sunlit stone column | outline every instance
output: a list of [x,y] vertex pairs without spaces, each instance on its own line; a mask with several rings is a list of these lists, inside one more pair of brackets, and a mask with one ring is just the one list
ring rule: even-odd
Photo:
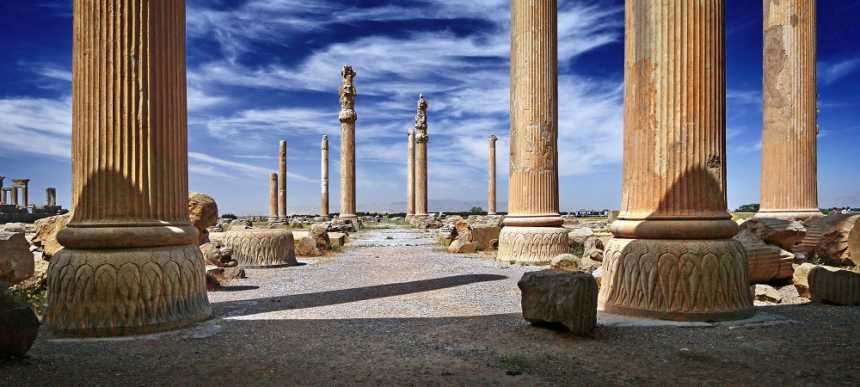
[[0,176],[0,205],[5,205],[6,203],[6,196],[4,188],[4,184],[5,176]]
[[329,140],[327,135],[323,135],[321,142],[321,198],[320,196],[321,204],[320,216],[327,219],[329,215]]
[[488,139],[488,215],[496,215],[496,147],[497,137],[494,135],[490,135]]
[[822,214],[818,208],[817,183],[816,17],[815,0],[764,0],[764,71],[761,200],[761,208],[757,216],[796,219],[802,219]]
[[[22,192],[22,199],[23,203],[22,207],[26,208],[29,207],[29,185],[30,179],[17,179],[12,181],[14,185],[21,188]],[[17,191],[16,193],[16,204],[17,202]]]
[[74,25],[72,146],[73,218],[57,239],[65,248],[51,259],[48,275],[49,298],[45,321],[52,330],[62,335],[99,336],[138,334],[178,328],[207,318],[211,312],[207,297],[203,258],[197,244],[198,232],[189,222],[187,206],[188,190],[185,36],[185,0],[166,1],[74,0]]
[[427,216],[429,211],[428,206],[428,174],[427,145],[429,141],[428,130],[428,121],[427,114],[428,104],[423,95],[419,95],[414,133],[415,147],[415,216]]
[[269,222],[276,222],[280,219],[279,216],[279,175],[277,172],[273,172],[270,174],[269,189]]
[[724,0],[696,0],[645,1],[627,0],[626,5],[624,174],[621,210],[618,219],[609,226],[615,237],[607,244],[603,263],[604,275],[599,297],[600,309],[612,313],[672,320],[722,320],[746,317],[753,313],[748,281],[746,253],[742,245],[731,238],[738,230],[726,209]]
[[510,115],[511,119],[510,154],[509,213],[500,235],[497,259],[501,261],[531,264],[548,264],[553,257],[568,252],[568,234],[561,226],[563,222],[559,214],[557,150],[557,95],[557,1],[512,0]]
[[341,110],[339,114],[339,119],[341,123],[341,158],[340,167],[341,189],[341,205],[339,217],[343,219],[355,219],[356,215],[355,148],[355,127],[357,119],[357,114],[355,110],[355,101],[357,93],[354,83],[354,79],[357,74],[350,65],[344,65],[341,74],[343,81],[340,91]]
[[46,206],[51,207],[55,207],[56,205],[56,188],[50,187],[46,189]]
[[407,219],[412,218],[415,214],[415,137],[414,129],[409,129],[407,137]]
[[19,197],[18,194],[19,190],[19,186],[15,185],[13,181],[13,185],[9,188],[11,188],[11,204],[12,204],[17,207],[20,207]]
[[287,141],[282,139],[279,143],[279,170],[278,179],[279,177],[278,186],[278,215],[280,220],[286,222],[287,220]]

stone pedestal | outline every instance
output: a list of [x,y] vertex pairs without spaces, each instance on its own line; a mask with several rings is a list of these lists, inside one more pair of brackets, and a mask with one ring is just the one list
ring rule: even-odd
[[275,172],[270,173],[269,196],[269,222],[277,222],[280,220],[279,215],[279,209],[278,198],[279,192],[278,188],[279,182],[279,174]]
[[802,219],[822,215],[818,208],[817,181],[817,133],[816,58],[816,17],[815,0],[764,0],[764,64],[761,196],[761,208],[756,216],[792,219]]
[[357,114],[355,110],[355,100],[357,93],[354,83],[354,78],[357,74],[350,65],[345,65],[341,72],[343,82],[340,91],[341,110],[339,114],[339,120],[341,124],[341,158],[340,167],[341,189],[341,205],[339,217],[345,220],[353,220],[357,218],[356,214],[355,149],[355,127],[357,119]]
[[279,143],[279,157],[278,190],[278,216],[280,220],[286,223],[287,221],[287,145],[287,141],[282,139]]
[[208,317],[211,310],[207,299],[203,256],[197,245],[199,232],[189,223],[188,215],[185,36],[185,2],[140,0],[131,9],[118,0],[75,1],[74,21],[72,160],[73,172],[73,219],[58,235],[58,241],[65,247],[51,259],[48,275],[49,296],[45,323],[60,335],[105,336],[151,333],[185,326]]
[[488,139],[488,205],[488,215],[495,215],[497,210],[496,207],[496,145],[497,137],[494,135],[490,135]]
[[558,105],[557,76],[557,0],[540,1],[512,0],[511,86],[510,102],[511,106],[509,212],[500,235],[497,259],[504,262],[547,265],[556,256],[568,252],[567,231],[560,227],[563,223],[559,214],[557,149]]
[[415,171],[414,182],[415,186],[414,190],[415,194],[415,216],[428,216],[428,173],[427,150],[427,145],[429,141],[427,113],[428,104],[423,95],[419,95],[414,134],[415,146]]
[[406,212],[407,220],[410,220],[415,214],[415,137],[414,129],[409,129],[407,137],[407,208]]
[[[627,0],[626,5],[624,177],[621,214],[610,227],[614,237],[606,246],[599,299],[599,309],[612,313],[671,320],[722,320],[743,318],[753,314],[746,253],[739,241],[731,239],[738,227],[726,210],[725,183],[725,129],[724,2],[720,0],[701,2],[689,0],[658,2]],[[686,12],[676,12],[681,4]]]
[[327,135],[323,135],[321,142],[321,186],[320,201],[321,199],[320,217],[327,220],[329,216],[329,140]]

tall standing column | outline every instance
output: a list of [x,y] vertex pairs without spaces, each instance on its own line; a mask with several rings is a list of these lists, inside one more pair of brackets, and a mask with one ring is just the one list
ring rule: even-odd
[[19,196],[18,197],[19,186],[14,184],[10,187],[11,189],[11,204],[17,207],[20,207]]
[[48,187],[50,188],[46,188],[46,206],[49,207],[56,207],[56,188]]
[[[13,185],[21,188],[22,192],[23,207],[29,207],[29,185],[30,179],[13,179]],[[16,205],[17,203],[17,191],[14,196],[12,196],[16,198]]]
[[414,129],[409,129],[407,136],[407,212],[407,219],[411,219],[415,214],[415,201],[416,203],[415,194],[415,134]]
[[279,221],[279,174],[276,172],[271,172],[269,180],[269,222],[275,222]]
[[497,137],[494,135],[490,135],[488,139],[488,215],[495,215],[497,210],[496,209],[496,147]]
[[6,200],[4,188],[4,184],[5,176],[0,176],[0,205],[4,205],[6,204]]
[[427,114],[428,104],[423,95],[419,95],[414,133],[415,147],[415,216],[428,216],[428,173],[427,150],[427,143],[429,142],[428,129],[428,119]]
[[604,275],[599,297],[599,307],[606,312],[667,320],[704,321],[742,318],[754,314],[748,283],[746,252],[740,243],[732,239],[738,228],[726,209],[725,111],[725,45],[723,0],[690,0],[648,1],[626,0],[624,175],[621,212],[610,228],[615,237],[607,245],[603,263]]
[[761,208],[757,216],[793,219],[802,219],[822,215],[818,208],[817,185],[817,168],[816,21],[815,0],[764,0],[764,68],[761,196]]
[[279,170],[278,179],[279,177],[278,186],[278,212],[279,220],[285,222],[287,221],[287,141],[282,139],[279,143]]
[[341,74],[343,81],[340,91],[340,97],[341,109],[339,115],[339,119],[341,123],[341,160],[340,164],[341,186],[341,200],[340,219],[356,219],[355,164],[355,126],[357,119],[357,114],[355,110],[355,101],[357,94],[353,79],[357,75],[350,65],[344,65]]
[[203,256],[197,244],[199,232],[188,222],[188,186],[185,37],[185,0],[167,1],[74,0],[74,25],[72,148],[73,216],[68,226],[59,232],[58,240],[65,248],[52,258],[48,273],[49,298],[45,321],[50,328],[61,335],[104,336],[147,333],[178,328],[207,318],[211,312],[207,298]]
[[501,261],[532,264],[547,264],[555,256],[568,252],[568,238],[565,229],[560,227],[563,222],[559,214],[557,150],[557,95],[557,1],[512,0],[510,118],[511,116],[510,150],[509,214],[506,218],[500,235],[497,259]]
[[320,216],[326,219],[329,217],[329,140],[327,135],[323,135],[321,142],[321,179]]
[[0,204],[7,205],[8,205],[9,198],[8,194],[11,189],[8,187],[6,188],[2,188],[2,199],[1,197],[2,201]]

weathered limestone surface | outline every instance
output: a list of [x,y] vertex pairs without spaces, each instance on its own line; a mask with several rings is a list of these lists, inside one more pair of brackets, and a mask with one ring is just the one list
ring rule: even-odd
[[562,325],[575,335],[587,335],[592,332],[596,325],[598,288],[596,281],[591,274],[579,272],[568,272],[545,270],[524,274],[518,285],[522,293],[522,301],[523,317],[530,322],[537,325]]
[[191,223],[197,230],[199,234],[198,240],[198,244],[203,244],[209,242],[209,235],[208,228],[216,225],[218,221],[218,209],[216,201],[211,196],[200,193],[189,193],[188,206],[189,219]]
[[278,188],[279,180],[279,176],[277,172],[273,172],[270,174],[269,197],[269,222],[275,222],[279,220]]
[[849,265],[857,259],[850,251],[851,237],[857,238],[856,226],[860,219],[860,215],[840,214],[833,214],[828,216],[818,217],[810,217],[804,222],[807,230],[806,236],[797,244],[793,250],[800,254],[804,254],[808,258],[816,257],[829,264],[838,265]]
[[794,272],[793,265],[796,260],[795,255],[777,246],[764,243],[756,233],[749,229],[743,229],[733,238],[742,244],[747,254],[749,280],[751,284],[759,284],[791,278]]
[[748,230],[761,240],[785,250],[792,250],[805,236],[807,231],[801,222],[777,218],[766,218],[756,218],[747,220],[740,225],[740,231]]
[[34,257],[30,250],[30,246],[23,233],[18,233],[0,232],[0,282],[4,282],[10,285],[18,284],[33,275],[35,267],[34,262]]
[[809,271],[808,276],[808,285],[809,293],[813,301],[825,302],[840,305],[860,305],[860,272],[851,271],[827,266],[817,266]]
[[323,135],[321,141],[321,180],[320,203],[320,216],[325,219],[328,219],[329,215],[329,140],[327,135]]
[[539,1],[513,0],[511,12],[512,21],[510,114],[511,118],[510,149],[510,178],[508,208],[509,214],[504,221],[505,226],[500,234],[497,260],[505,262],[532,264],[549,264],[552,258],[568,251],[567,231],[559,226],[564,222],[559,215],[557,138],[558,118],[557,61],[557,0]]
[[138,0],[135,7],[125,7],[120,0],[76,0],[74,4],[73,107],[72,123],[73,215],[71,222],[58,235],[58,242],[66,247],[52,258],[49,270],[49,297],[45,323],[59,335],[106,336],[147,333],[178,328],[207,318],[211,312],[206,293],[204,266],[198,243],[198,232],[188,221],[186,77],[185,54],[185,1]]
[[409,129],[407,137],[407,216],[407,221],[412,219],[410,218],[415,215],[415,138],[414,129]]
[[290,266],[297,265],[293,235],[290,231],[274,229],[270,230],[256,230],[232,231],[224,233],[213,233],[210,238],[231,249],[233,259],[237,260],[242,267],[256,267],[260,268],[271,267]]
[[693,1],[656,2],[627,0],[625,16],[625,105],[624,176],[621,213],[610,226],[614,239],[608,242],[604,255],[599,304],[605,312],[672,320],[720,320],[742,318],[753,314],[745,249],[732,238],[738,230],[726,209],[725,125],[724,2],[720,0],[703,2]]
[[43,259],[49,260],[64,247],[57,242],[57,235],[68,223],[71,219],[71,214],[66,214],[42,219],[35,222],[34,226],[35,230],[35,234],[32,240],[33,244],[42,249],[43,255]]
[[495,215],[497,210],[496,207],[496,147],[497,137],[494,135],[490,135],[488,139],[488,215]]
[[757,217],[803,218],[819,215],[817,188],[817,143],[816,48],[816,19],[815,0],[764,0],[764,67],[763,112],[761,207]]
[[427,115],[428,103],[422,94],[418,99],[414,133],[415,149],[415,171],[414,182],[415,186],[414,190],[415,194],[415,216],[428,216],[428,172],[427,145],[429,141],[428,130],[428,119]]
[[282,139],[279,143],[279,157],[278,190],[278,215],[281,221],[287,221],[287,141]]
[[345,219],[355,219],[356,215],[355,148],[355,128],[357,117],[355,106],[357,93],[354,83],[354,79],[357,74],[350,65],[344,65],[341,72],[343,83],[340,89],[340,97],[341,109],[339,115],[339,119],[341,123],[341,155],[340,168],[341,190],[341,205],[339,217]]

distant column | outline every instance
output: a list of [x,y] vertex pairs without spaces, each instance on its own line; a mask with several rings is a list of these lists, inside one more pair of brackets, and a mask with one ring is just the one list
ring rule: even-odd
[[340,164],[341,186],[341,201],[340,218],[353,220],[356,216],[355,148],[355,129],[357,118],[357,114],[355,110],[356,89],[354,85],[354,77],[358,74],[348,65],[344,65],[341,74],[343,81],[340,91],[341,110],[339,114],[339,119],[341,123],[341,160]]
[[496,147],[497,137],[494,135],[490,135],[488,139],[488,215],[495,215],[497,210],[496,209]]
[[278,185],[278,215],[280,220],[286,222],[287,218],[287,141],[282,139],[279,143],[279,172],[278,176],[279,180]]
[[649,1],[626,0],[624,173],[621,212],[610,228],[614,236],[606,245],[603,263],[604,272],[599,298],[599,308],[605,312],[669,320],[692,321],[728,320],[748,317],[754,313],[748,279],[746,250],[733,237],[739,228],[726,210],[725,66],[724,0],[699,1],[695,0]]
[[48,187],[50,188],[46,188],[46,206],[49,207],[56,207],[56,188]]
[[427,150],[427,143],[429,142],[428,129],[428,121],[427,114],[428,104],[423,95],[419,95],[416,117],[414,137],[415,143],[415,216],[424,216],[428,215],[428,173]]
[[10,187],[11,189],[11,204],[17,207],[20,207],[19,197],[18,194],[19,186],[18,186],[14,184]]
[[4,184],[5,176],[0,176],[0,205],[5,205],[6,203],[6,197],[4,189]]
[[568,252],[568,236],[559,213],[557,149],[558,105],[557,76],[557,0],[534,1],[530,0],[512,0],[510,117],[511,121],[510,146],[509,214],[505,219],[499,242],[498,260],[505,262],[535,264],[548,264],[554,256]]
[[273,172],[270,174],[269,195],[269,222],[276,222],[280,219],[279,216],[279,175],[277,172]]
[[[25,208],[29,207],[29,185],[30,179],[13,179],[13,184],[22,189],[23,206],[21,206]],[[17,199],[17,192],[15,196]]]
[[801,219],[822,215],[818,208],[817,181],[817,135],[816,56],[816,0],[764,0],[764,69],[761,198],[761,209],[756,216],[795,219]]
[[329,215],[329,140],[327,135],[323,135],[321,142],[321,171],[320,216],[327,219]]
[[415,206],[416,202],[415,193],[415,135],[414,129],[409,129],[407,136],[407,212],[407,217],[410,218],[415,215]]
[[0,190],[2,194],[2,200],[0,200],[0,204],[5,205],[9,204],[8,203],[9,198],[8,197],[8,193],[10,190],[11,189],[7,187],[0,189]]
[[188,211],[188,192],[185,1],[122,0],[75,0],[73,6],[72,164],[73,208],[71,221],[56,237],[65,248],[52,257],[47,276],[49,291],[45,323],[59,335],[90,336],[109,336],[150,333],[182,327],[207,318],[210,314],[203,257],[198,244],[198,231],[190,223]]

